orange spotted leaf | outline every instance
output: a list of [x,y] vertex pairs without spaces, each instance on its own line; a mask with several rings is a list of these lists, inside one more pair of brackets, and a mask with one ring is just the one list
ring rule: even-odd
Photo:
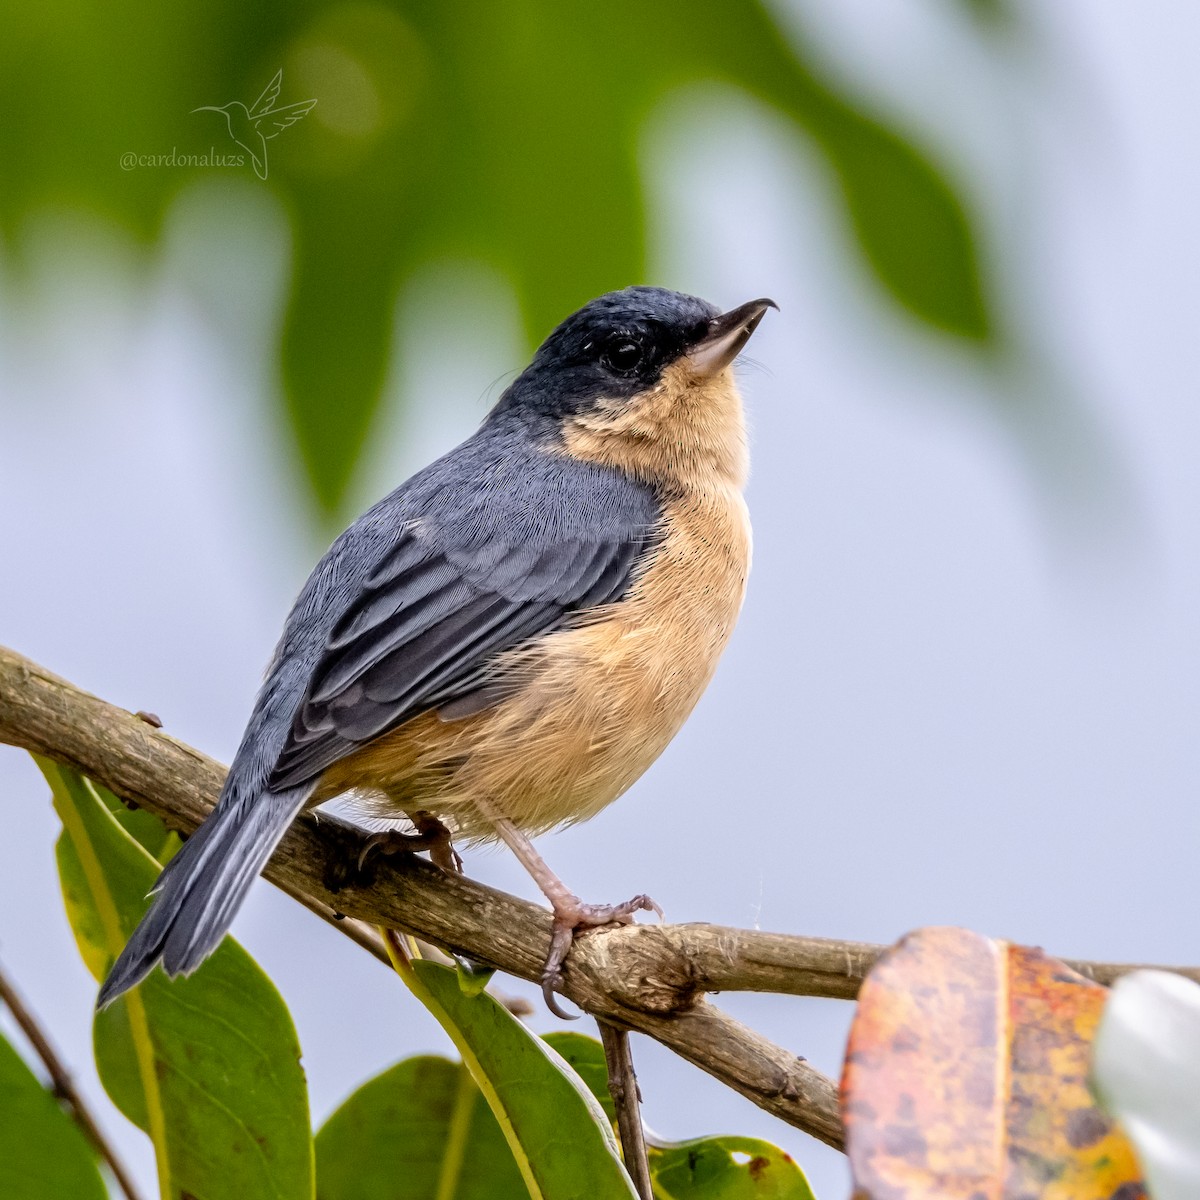
[[959,928],[930,928],[909,935],[880,959],[863,985],[849,1042],[841,1087],[841,1103],[856,1200],[1144,1200],[1145,1193],[1134,1152],[1125,1137],[1096,1106],[1087,1086],[1091,1047],[1108,992],[1037,950],[996,941]]

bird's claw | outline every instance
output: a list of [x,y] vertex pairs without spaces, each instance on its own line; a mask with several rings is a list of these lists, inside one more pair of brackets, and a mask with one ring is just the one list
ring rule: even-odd
[[547,1006],[553,1014],[565,1020],[578,1019],[578,1014],[568,1014],[561,1008],[555,993],[563,978],[562,968],[570,949],[577,931],[615,923],[630,923],[636,911],[654,912],[661,921],[664,917],[662,908],[647,895],[641,894],[621,904],[613,905],[587,904],[576,899],[571,903],[555,907],[550,947],[543,969],[541,980],[543,996]]
[[570,949],[574,936],[576,926],[563,920],[556,914],[551,935],[550,949],[544,965],[541,980],[542,992],[547,1008],[556,1016],[564,1020],[578,1020],[578,1014],[567,1013],[559,1004],[555,991],[562,981],[562,965]]
[[390,829],[379,832],[366,839],[362,846],[357,859],[357,870],[361,874],[369,861],[375,856],[417,852],[428,850],[432,861],[444,869],[459,873],[463,872],[463,860],[452,844],[450,832],[439,821],[431,820],[418,826],[417,832],[410,834]]

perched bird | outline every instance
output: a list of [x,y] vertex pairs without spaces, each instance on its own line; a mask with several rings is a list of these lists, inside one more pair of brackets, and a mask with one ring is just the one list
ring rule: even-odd
[[657,288],[633,287],[596,298],[555,329],[470,438],[377,503],[338,538],[313,571],[290,613],[216,808],[161,873],[151,906],[99,992],[102,1006],[142,979],[160,960],[170,976],[193,971],[221,941],[253,880],[300,811],[351,791],[372,814],[412,820],[416,834],[380,834],[373,842],[385,849],[426,847],[443,867],[456,865],[450,838],[472,843],[501,838],[524,864],[553,907],[554,933],[542,983],[549,1003],[574,931],[658,908],[644,895],[619,905],[586,905],[548,869],[529,836],[593,816],[630,787],[675,736],[712,677],[742,604],[750,557],[750,529],[742,492],[748,466],[743,411],[730,367],[773,301],[754,300],[723,314],[702,299]]

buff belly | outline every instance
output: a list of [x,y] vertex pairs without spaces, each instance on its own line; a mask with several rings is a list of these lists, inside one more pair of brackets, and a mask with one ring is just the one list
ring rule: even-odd
[[494,834],[474,802],[481,796],[530,834],[589,818],[626,791],[655,760],[683,724],[711,678],[741,606],[750,556],[749,524],[739,491],[733,488],[685,496],[666,507],[663,538],[624,600],[497,658],[494,677],[508,684],[506,697],[488,710],[452,721],[428,711],[334,765],[322,778],[318,800],[353,790],[373,816],[397,816],[423,809],[445,821],[460,840],[487,840]]

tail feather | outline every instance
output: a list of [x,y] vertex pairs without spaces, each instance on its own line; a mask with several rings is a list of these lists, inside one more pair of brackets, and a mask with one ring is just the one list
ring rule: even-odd
[[166,866],[153,891],[154,901],[119,956],[101,988],[96,1006],[103,1007],[142,980],[161,961],[168,975],[190,974],[220,944],[254,879],[260,873],[289,825],[311,795],[312,784],[278,793],[263,792],[247,802],[228,795]]

